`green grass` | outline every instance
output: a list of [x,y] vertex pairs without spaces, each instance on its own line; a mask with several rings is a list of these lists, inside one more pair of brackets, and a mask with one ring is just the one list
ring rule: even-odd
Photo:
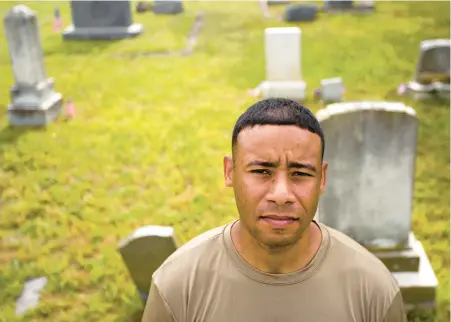
[[[8,129],[5,112],[9,101],[9,89],[13,82],[3,26],[0,33],[0,321],[20,321],[14,316],[15,302],[27,277],[48,276],[49,282],[42,294],[39,307],[27,313],[21,321],[138,321],[142,307],[132,281],[116,249],[118,241],[139,226],[151,224],[173,225],[182,243],[204,231],[232,220],[237,216],[232,191],[224,188],[222,176],[222,156],[230,151],[231,130],[236,119],[256,99],[246,95],[246,90],[259,84],[264,78],[263,33],[265,27],[290,25],[276,19],[283,7],[271,8],[274,17],[266,21],[257,2],[185,2],[186,13],[175,17],[155,16],[151,14],[135,15],[134,20],[145,24],[145,33],[135,39],[111,42],[63,42],[61,35],[52,33],[51,20],[54,7],[59,4],[66,27],[70,22],[69,2],[26,2],[39,15],[47,75],[55,78],[56,90],[75,101],[77,112],[75,119],[68,122],[61,120],[42,130]],[[312,92],[322,78],[343,76],[349,99],[402,100],[414,107],[418,114],[420,122],[413,219],[413,231],[423,243],[439,280],[437,322],[449,321],[449,303],[449,103],[437,101],[417,102],[395,96],[396,87],[413,76],[421,41],[428,38],[449,38],[449,2],[377,2],[377,14],[365,16],[338,15],[334,16],[321,15],[315,23],[298,23],[303,32],[303,75],[309,87],[308,107],[315,111],[322,107],[312,100]],[[113,58],[113,54],[157,50],[179,50],[185,46],[185,37],[198,11],[205,11],[205,25],[201,32],[195,54],[187,57],[146,57],[130,59]],[[0,2],[2,17],[14,3]]]

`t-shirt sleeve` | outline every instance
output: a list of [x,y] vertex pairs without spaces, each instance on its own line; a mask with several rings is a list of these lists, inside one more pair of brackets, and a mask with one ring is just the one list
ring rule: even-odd
[[142,322],[176,322],[176,321],[168,305],[164,299],[159,291],[157,286],[152,282],[150,289],[142,318]]
[[391,304],[384,318],[381,322],[407,322],[407,316],[405,310],[403,299],[400,291],[398,291],[398,292],[391,303]]

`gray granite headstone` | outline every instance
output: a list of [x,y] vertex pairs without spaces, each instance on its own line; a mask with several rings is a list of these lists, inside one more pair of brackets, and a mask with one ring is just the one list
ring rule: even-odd
[[162,226],[145,226],[136,230],[126,238],[119,243],[119,251],[122,257],[142,300],[145,301],[147,298],[151,283],[152,275],[157,269],[171,254],[177,250],[179,244],[172,227]]
[[451,41],[448,39],[434,39],[432,40],[426,40],[420,43],[420,52],[414,78],[407,86],[409,91],[417,93],[419,98],[423,97],[427,97],[434,92],[439,92],[440,96],[448,97],[450,92],[450,45]]
[[86,1],[74,0],[70,2],[71,8],[73,25],[67,27],[63,33],[63,39],[106,39],[104,40],[129,38],[137,36],[143,32],[143,28],[142,24],[133,23],[132,18],[132,11],[130,1],[109,1],[105,0],[95,1]]
[[288,6],[285,11],[284,18],[285,21],[291,22],[312,21],[316,19],[318,10],[318,6],[313,3],[306,3],[304,4],[301,3],[297,4],[292,4]]
[[324,1],[324,5],[328,8],[339,9],[345,9],[352,8],[354,4],[354,1],[350,0],[334,0],[330,1]]
[[153,10],[155,14],[173,14],[173,15],[181,13],[184,11],[183,2],[179,0],[178,1],[174,0],[155,0]]
[[7,14],[4,19],[5,28],[8,45],[9,55],[11,61],[15,84],[11,87],[11,104],[8,108],[8,119],[10,124],[14,126],[44,126],[54,121],[59,115],[61,111],[63,100],[62,95],[54,91],[54,79],[46,77],[45,65],[39,32],[39,27],[36,14],[31,9],[24,5],[15,5]]
[[329,162],[327,173],[327,186],[319,204],[319,220],[329,226],[345,233],[366,247],[374,249],[386,249],[402,248],[407,245],[411,228],[418,122],[415,110],[401,103],[364,101],[358,102],[334,103],[316,113],[325,134],[326,149],[324,159]]

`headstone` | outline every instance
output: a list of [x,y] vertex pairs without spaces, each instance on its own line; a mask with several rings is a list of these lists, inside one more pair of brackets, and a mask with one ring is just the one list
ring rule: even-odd
[[407,91],[413,94],[414,98],[428,98],[435,94],[445,98],[449,98],[450,92],[450,39],[435,39],[433,40],[426,40],[420,43],[420,52],[415,74],[413,81],[409,82],[407,85]]
[[321,95],[321,98],[323,102],[338,102],[342,100],[344,92],[344,87],[343,82],[341,77],[337,77],[333,78],[325,79],[321,80],[321,87],[320,91]]
[[257,87],[257,91],[265,98],[276,97],[281,97],[299,101],[305,100],[306,84],[302,79],[301,60],[301,29],[297,27],[275,27],[265,29],[265,48],[266,80]]
[[327,173],[328,178],[326,189],[319,202],[319,211],[317,215],[319,221],[346,234],[373,252],[390,270],[397,280],[409,304],[426,306],[435,301],[435,293],[437,282],[429,261],[420,243],[411,231],[418,123],[416,112],[412,108],[401,103],[378,101],[364,101],[358,102],[334,103],[319,111],[317,115],[325,136],[326,147],[324,159],[329,163]]
[[5,16],[4,21],[9,52],[15,83],[10,90],[11,96],[11,104],[8,108],[8,119],[10,124],[16,126],[44,126],[54,121],[60,114],[63,100],[61,94],[54,91],[54,79],[46,77],[45,65],[39,32],[39,27],[36,14],[30,9],[24,5],[16,5]]
[[182,1],[178,0],[179,1],[171,0],[155,0],[154,2],[154,6],[153,10],[155,14],[171,14],[173,15],[181,13],[185,10],[184,9]]
[[353,7],[354,1],[350,0],[333,0],[331,1],[324,1],[325,6],[328,8],[344,9],[348,9]]
[[121,39],[135,37],[139,35],[143,32],[143,28],[142,24],[137,24],[132,22],[132,11],[130,1],[109,1],[105,0],[95,1],[84,1],[74,0],[70,2],[71,8],[73,25],[69,26],[63,33],[63,39],[78,39],[83,40],[94,39],[103,40]]
[[146,301],[149,290],[151,285],[152,275],[157,269],[179,246],[175,233],[172,227],[160,226],[145,226],[136,230],[130,235],[119,243],[119,251],[122,257],[134,283],[138,290],[139,294],[143,301]]
[[317,18],[318,6],[313,3],[308,3],[304,4],[300,3],[298,4],[294,4],[287,6],[284,16],[284,20],[288,22],[293,22],[312,21]]

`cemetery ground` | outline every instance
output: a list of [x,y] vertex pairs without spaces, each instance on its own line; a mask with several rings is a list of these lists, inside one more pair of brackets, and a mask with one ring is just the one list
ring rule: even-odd
[[[137,38],[119,41],[63,41],[62,36],[52,32],[52,17],[55,6],[60,7],[64,28],[71,24],[69,2],[27,2],[26,5],[37,12],[46,65],[47,75],[55,78],[55,89],[75,103],[76,114],[73,120],[61,119],[44,129],[8,128],[6,116],[10,87],[13,83],[3,25],[0,33],[0,321],[139,321],[142,308],[136,289],[116,249],[118,241],[142,225],[172,225],[182,243],[213,227],[227,223],[237,217],[232,191],[223,187],[222,156],[230,151],[231,130],[237,117],[256,100],[245,93],[264,79],[263,31],[265,27],[296,25],[302,29],[302,74],[308,85],[308,100],[304,103],[316,113],[322,106],[312,98],[321,78],[342,76],[347,90],[346,100],[380,100],[403,101],[415,109],[419,118],[419,133],[412,231],[423,244],[439,280],[437,322],[449,321],[449,197],[449,131],[450,121],[449,102],[437,100],[418,102],[396,95],[396,86],[413,78],[421,40],[433,38],[449,38],[449,2],[377,2],[375,15],[320,15],[316,22],[291,24],[277,20],[285,7],[271,7],[272,18],[264,19],[259,4],[255,2],[185,2],[185,13],[176,16],[134,15],[134,21],[144,24],[145,32]],[[178,50],[185,46],[185,39],[199,10],[205,12],[205,20],[193,56],[119,57],[115,54],[160,50]],[[41,294],[39,306],[20,317],[15,315],[15,302],[27,278],[45,276],[50,280]],[[16,3],[0,2],[1,17]],[[410,316],[410,321],[433,321],[425,315]]]

